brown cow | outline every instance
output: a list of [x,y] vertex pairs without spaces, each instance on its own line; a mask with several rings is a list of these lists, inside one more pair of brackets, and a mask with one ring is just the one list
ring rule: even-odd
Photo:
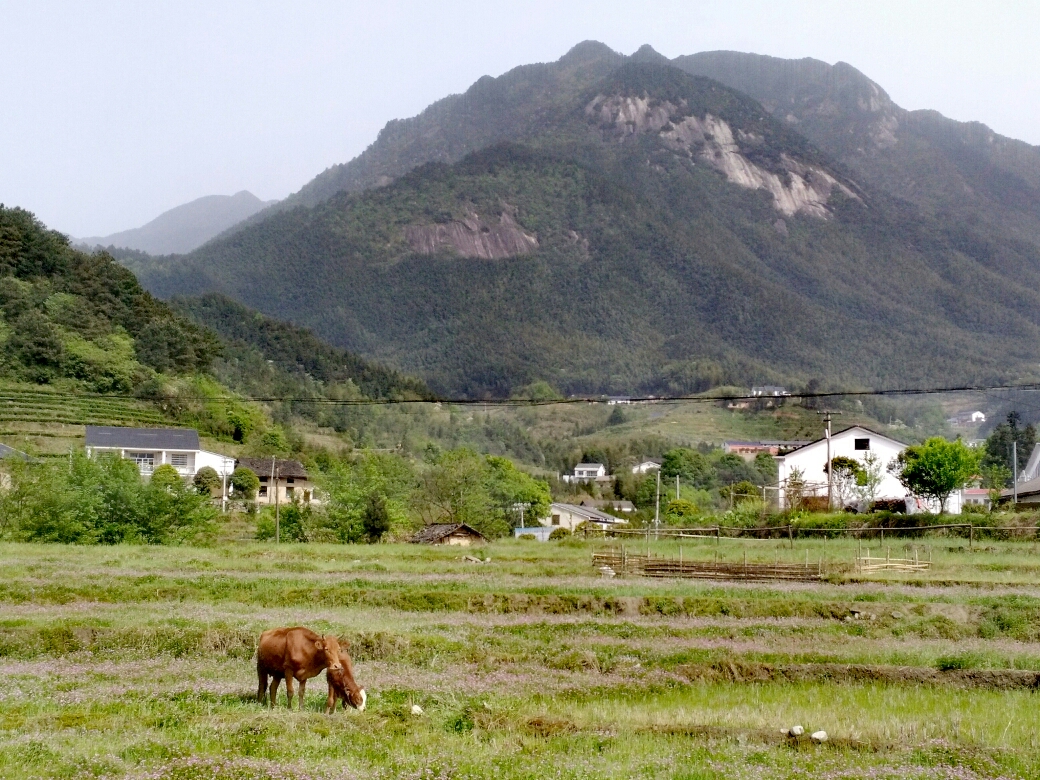
[[284,678],[286,683],[287,705],[292,709],[293,679],[300,682],[299,708],[303,710],[306,681],[327,668],[334,670],[342,669],[339,642],[335,636],[329,635],[323,637],[307,628],[292,627],[271,629],[261,634],[257,654],[257,669],[259,681],[257,699],[263,704],[269,676],[273,678],[270,684],[269,707],[273,708],[279,683]]
[[[358,686],[354,678],[351,658],[342,648],[339,654],[340,668],[330,668],[325,672],[328,685],[328,695],[325,712],[330,713],[334,711],[338,699],[342,699],[344,709],[349,705],[360,711],[364,711],[367,703],[367,695],[365,689]],[[349,644],[345,646],[349,648]]]

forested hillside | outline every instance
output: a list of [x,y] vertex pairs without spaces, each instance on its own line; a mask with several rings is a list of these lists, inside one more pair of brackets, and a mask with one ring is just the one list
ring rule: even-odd
[[[497,143],[454,164],[428,163],[378,189],[336,195],[316,206],[277,213],[185,257],[134,263],[145,285],[162,295],[219,291],[269,314],[303,325],[334,344],[420,375],[438,392],[484,396],[507,395],[537,379],[569,392],[693,392],[720,384],[809,381],[880,386],[990,382],[1022,376],[1036,364],[1040,331],[1040,248],[983,224],[973,226],[891,196],[741,92],[665,64],[629,62],[582,89],[557,91],[522,128],[523,143]],[[484,84],[465,108],[483,111],[516,91],[510,76]],[[612,62],[592,56],[581,73]],[[452,134],[447,126],[431,129],[431,138]]]
[[100,392],[129,392],[161,371],[190,372],[205,369],[221,346],[213,334],[191,323],[144,290],[129,271],[104,254],[88,254],[71,249],[66,237],[41,225],[28,211],[0,206],[0,375],[44,384],[63,378],[80,382],[84,388]]

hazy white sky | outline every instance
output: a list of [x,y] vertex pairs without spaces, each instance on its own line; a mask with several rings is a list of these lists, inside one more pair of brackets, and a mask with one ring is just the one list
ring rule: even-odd
[[102,235],[142,224],[162,211],[200,196],[248,190],[265,199],[284,197],[330,165],[346,161],[361,152],[389,119],[414,115],[435,99],[463,90],[483,74],[498,75],[519,64],[557,59],[580,40],[596,39],[627,55],[646,42],[669,57],[717,48],[851,63],[881,85],[905,109],[932,108],[958,120],[980,120],[1003,134],[1040,144],[1040,2],[963,2],[766,0],[640,0],[636,2],[529,0],[458,2],[261,2],[257,0],[191,2],[0,0],[0,202],[29,208],[52,227],[77,236]]

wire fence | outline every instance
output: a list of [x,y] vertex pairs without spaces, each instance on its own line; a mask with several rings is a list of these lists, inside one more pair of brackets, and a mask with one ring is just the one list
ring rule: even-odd
[[606,528],[601,532],[585,530],[585,537],[602,536],[608,538],[657,540],[708,539],[720,544],[722,540],[767,541],[787,540],[793,545],[794,539],[823,538],[876,539],[882,544],[888,538],[920,537],[929,533],[967,538],[971,549],[977,539],[991,538],[1038,538],[1039,525],[996,526],[967,523],[949,523],[912,526],[866,526],[838,528],[834,527],[809,527],[796,524],[750,527],[724,526],[719,525],[693,528],[649,527],[638,529]]

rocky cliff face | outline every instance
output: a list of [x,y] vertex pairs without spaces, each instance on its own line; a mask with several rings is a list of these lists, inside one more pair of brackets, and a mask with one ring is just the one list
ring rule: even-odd
[[425,255],[433,255],[445,249],[467,258],[496,259],[526,255],[536,250],[539,244],[536,236],[527,233],[517,224],[511,209],[505,208],[501,214],[498,223],[489,225],[477,213],[471,213],[462,220],[430,225],[412,225],[404,228],[405,238],[413,252]]
[[697,164],[707,165],[723,174],[729,182],[748,189],[764,189],[772,195],[775,208],[786,216],[802,213],[819,218],[827,218],[830,214],[826,203],[835,189],[859,201],[859,196],[820,166],[803,163],[784,153],[779,154],[779,170],[769,171],[744,156],[743,149],[761,147],[765,142],[763,135],[737,128],[736,133],[728,122],[709,113],[699,117],[690,113],[685,100],[680,100],[678,105],[666,100],[656,100],[648,96],[603,95],[599,94],[585,108],[586,116],[620,141],[639,134],[656,134],[666,146]]

